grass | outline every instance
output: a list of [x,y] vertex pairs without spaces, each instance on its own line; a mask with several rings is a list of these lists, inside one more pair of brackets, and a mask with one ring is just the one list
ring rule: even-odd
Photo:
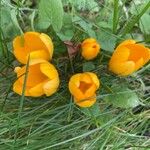
[[[98,7],[91,2],[94,6],[88,9],[82,9],[80,5],[68,4],[68,1],[63,1],[64,8],[69,15],[68,9],[73,6],[72,15],[80,17],[80,20],[73,20],[71,29],[68,23],[68,31],[74,31],[71,41],[81,41],[86,37],[94,35],[100,40],[100,35],[105,36],[105,41],[101,42],[102,46],[102,50],[100,55],[96,59],[91,62],[94,67],[85,68],[96,73],[101,79],[101,88],[97,93],[97,106],[91,109],[81,109],[74,104],[72,97],[69,93],[68,86],[68,81],[73,72],[82,72],[84,66],[87,62],[81,58],[79,53],[75,59],[71,60],[68,58],[66,48],[63,43],[61,38],[54,31],[51,26],[45,29],[41,29],[36,26],[38,16],[37,12],[39,1],[12,1],[2,0],[1,7],[3,12],[10,14],[10,11],[15,9],[17,13],[15,21],[8,15],[6,16],[2,15],[0,46],[0,79],[0,150],[14,149],[17,150],[73,150],[122,150],[126,149],[137,150],[146,150],[150,149],[150,77],[150,65],[148,64],[136,73],[126,78],[121,78],[110,73],[107,68],[107,65],[112,52],[108,48],[115,46],[121,40],[132,37],[138,41],[142,41],[143,44],[150,46],[149,39],[150,35],[140,30],[139,21],[142,14],[146,13],[150,3],[146,1],[142,3],[145,7],[139,11],[139,3],[135,0],[133,5],[131,1],[105,1],[97,1]],[[59,90],[52,96],[35,98],[25,97],[23,92],[21,97],[12,91],[13,82],[17,79],[13,70],[18,63],[15,59],[12,52],[12,41],[15,36],[20,34],[20,30],[24,32],[31,30],[35,30],[49,34],[52,36],[56,49],[53,61],[59,72],[61,81]],[[134,108],[123,108],[117,107],[105,101],[105,97],[112,94],[111,84],[119,86],[123,84],[125,85],[137,94],[141,104]],[[132,14],[129,10],[133,9],[130,5],[135,6],[141,15]],[[127,16],[136,18],[132,22],[128,23]],[[93,13],[95,7],[100,9]],[[125,28],[121,29],[123,24],[125,24]],[[62,34],[66,35],[65,30]],[[64,26],[62,29],[66,30]]]

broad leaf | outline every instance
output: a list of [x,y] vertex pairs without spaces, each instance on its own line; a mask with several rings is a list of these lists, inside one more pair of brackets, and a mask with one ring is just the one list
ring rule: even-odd
[[84,11],[88,10],[89,11],[92,13],[94,12],[98,12],[99,11],[99,7],[97,2],[93,0],[71,0],[71,2],[77,10],[82,11],[80,10]]
[[140,28],[143,33],[150,34],[150,15],[146,13],[141,17],[140,24]]
[[83,72],[86,72],[91,71],[95,69],[95,64],[94,66],[93,62],[86,62],[84,63],[83,64]]
[[104,100],[108,101],[107,102],[112,104],[118,107],[125,108],[133,108],[139,105],[140,103],[140,102],[136,93],[130,89],[126,87],[121,87],[122,86],[118,87],[112,87],[112,92],[114,92],[104,98]]
[[106,32],[101,30],[100,32],[97,32],[97,38],[100,44],[101,44],[101,48],[106,51],[113,52],[115,47],[117,38],[115,36],[114,37],[112,33],[106,31]]
[[91,28],[93,27],[92,23],[88,22],[88,23],[81,18],[77,16],[76,15],[73,19],[73,22],[78,25],[91,37],[96,38],[95,31]]
[[88,108],[81,108],[81,110],[85,115],[90,117],[94,117],[94,118],[100,115],[101,111],[100,113],[100,108],[98,104],[99,103],[95,103],[94,105]]
[[72,23],[72,15],[69,13],[64,13],[63,24],[63,26],[60,32],[58,33],[57,34],[62,41],[70,41],[72,38],[74,34],[74,27]]
[[47,28],[50,24],[51,24],[53,28],[56,32],[59,32],[61,30],[63,23],[63,14],[64,14],[62,2],[61,0],[41,0],[39,6],[39,24],[46,25],[41,27]]

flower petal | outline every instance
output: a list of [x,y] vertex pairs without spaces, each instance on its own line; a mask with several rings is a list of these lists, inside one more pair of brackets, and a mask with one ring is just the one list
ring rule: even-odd
[[49,60],[49,57],[46,51],[44,50],[35,50],[37,51],[33,51],[29,54],[30,56],[30,60],[37,59],[38,59],[41,58],[39,59]]
[[26,32],[24,35],[25,43],[28,48],[28,53],[29,53],[36,50],[42,49],[46,49],[45,44],[41,41],[40,37],[40,33],[36,32]]
[[[23,84],[18,81],[20,80],[16,80],[13,85],[13,91],[18,94],[21,95],[22,95],[23,85]],[[29,88],[27,85],[25,91],[24,95],[27,96],[31,96],[29,92]]]
[[[121,67],[120,70],[122,70],[122,73],[121,71],[119,75],[124,76],[126,76],[132,74],[135,70],[135,63],[131,61],[128,61],[126,62],[123,64],[121,64],[123,65],[119,67]],[[121,68],[122,68],[123,69],[121,69]]]
[[51,64],[47,62],[43,63],[40,64],[40,69],[42,73],[50,79],[54,79],[54,78],[58,77],[58,73],[55,67]]
[[128,75],[130,71],[131,74],[134,70],[135,68],[135,63],[131,61],[126,61],[128,62],[121,63],[117,62],[119,63],[114,63],[110,65],[109,69],[113,72],[119,75]]
[[41,39],[47,48],[48,51],[50,56],[50,59],[52,59],[54,46],[53,47],[53,43],[50,37],[47,35],[43,33],[41,33],[40,36]]
[[[80,100],[75,97],[74,96],[74,101],[77,105],[81,107],[86,107],[84,108],[89,107],[90,107],[96,102],[96,98],[87,99],[83,100]],[[92,97],[96,97],[94,96],[96,95],[92,96]]]
[[79,87],[80,85],[80,79],[81,73],[78,73],[76,74],[71,77],[69,82],[74,84],[74,86]]
[[84,99],[85,97],[83,93],[81,91],[73,82],[69,82],[69,90],[72,95],[79,99]]
[[25,64],[27,61],[27,57],[26,59],[27,53],[27,51],[23,41],[24,40],[22,36],[17,36],[13,41],[13,45],[14,51],[13,51],[15,56],[19,62],[22,62],[20,63]]
[[31,96],[36,97],[42,96],[44,93],[43,86],[45,82],[41,82],[43,83],[40,83],[33,87],[29,89],[29,92]]
[[[39,64],[37,64],[29,66],[28,70],[27,83],[26,82],[27,86],[33,86],[37,85],[37,84],[42,82],[48,78],[40,71],[40,69]],[[18,79],[22,84],[24,83],[24,79],[26,70],[26,66],[23,66],[22,68],[17,71],[17,75]]]
[[81,82],[90,83],[88,84],[92,83],[92,79],[89,74],[85,73],[82,73],[80,76],[80,82],[83,81]]
[[120,44],[119,45],[118,47],[123,46],[130,45],[131,44],[135,44],[137,42],[135,40],[129,39],[124,41]]
[[85,73],[89,74],[96,86],[96,88],[97,90],[100,86],[100,82],[96,74],[91,72],[87,72]]
[[91,88],[88,88],[84,94],[85,96],[85,98],[90,97],[95,93],[96,89],[96,85],[94,84],[93,84],[89,87]]
[[48,96],[49,96],[56,92],[58,88],[59,84],[59,78],[55,78],[51,80],[50,80],[45,83],[43,87],[44,93]]
[[135,62],[136,64],[136,60],[137,61],[142,58],[143,58],[143,65],[149,61],[149,52],[148,47],[147,49],[144,45],[140,44],[135,44],[133,45],[127,45],[126,47],[130,48],[130,55],[128,59],[129,60],[131,60]]
[[118,63],[127,61],[130,54],[130,50],[127,48],[123,46],[118,48],[114,51],[114,52],[110,60],[110,64],[109,64],[110,66],[112,62],[113,63],[116,62],[114,63],[118,62]]

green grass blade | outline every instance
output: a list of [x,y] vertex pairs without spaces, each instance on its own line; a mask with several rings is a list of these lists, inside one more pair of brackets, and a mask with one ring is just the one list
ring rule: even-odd
[[119,0],[114,0],[114,5],[113,18],[113,33],[116,33],[119,19]]
[[121,34],[123,36],[124,36],[131,31],[136,23],[138,23],[138,22],[144,13],[149,9],[150,5],[150,0],[146,5],[139,13],[140,14],[134,15],[128,20],[124,26],[122,31]]
[[21,117],[21,113],[23,109],[23,107],[25,96],[26,83],[27,81],[28,75],[29,61],[30,57],[28,57],[28,61],[27,62],[25,74],[23,86],[22,93],[22,95],[20,99],[20,104],[18,112],[17,122],[14,138],[14,150],[16,147],[17,134],[19,127]]

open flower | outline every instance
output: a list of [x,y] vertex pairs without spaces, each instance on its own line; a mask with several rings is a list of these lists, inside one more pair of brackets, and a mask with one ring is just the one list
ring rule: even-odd
[[19,36],[17,36],[13,41],[14,54],[18,61],[22,63],[22,64],[26,64],[27,62],[28,57],[30,54],[30,59],[39,59],[50,60],[52,58],[53,52],[53,44],[51,38],[47,35],[43,33],[33,32],[27,32],[23,35]]
[[144,65],[150,60],[150,49],[146,48],[144,45],[136,43],[134,40],[127,40],[123,42],[117,47],[112,56],[109,63],[109,70],[121,76],[126,76],[131,74],[139,69]]
[[81,107],[89,107],[93,105],[96,101],[96,95],[95,93],[98,88],[99,88],[100,84],[99,80],[96,74],[90,72],[87,72],[83,73],[79,73],[72,76],[69,82],[69,89],[71,93],[74,97],[74,102]]
[[89,39],[85,39],[82,43],[81,45],[82,51],[81,53],[83,57],[87,60],[89,60],[93,59],[97,56],[100,51],[100,46],[94,38],[87,38]]
[[[49,96],[56,92],[57,89],[59,85],[59,77],[58,73],[56,69],[53,65],[48,62],[44,60],[34,60],[30,62],[28,69],[27,79],[25,92],[25,96],[39,97],[45,94],[48,96]],[[13,91],[19,94],[20,96],[22,93],[22,92],[24,84],[25,74],[26,70],[26,66],[22,66],[24,67],[17,67],[16,66],[15,71],[17,74],[18,79],[15,82],[13,86]]]

